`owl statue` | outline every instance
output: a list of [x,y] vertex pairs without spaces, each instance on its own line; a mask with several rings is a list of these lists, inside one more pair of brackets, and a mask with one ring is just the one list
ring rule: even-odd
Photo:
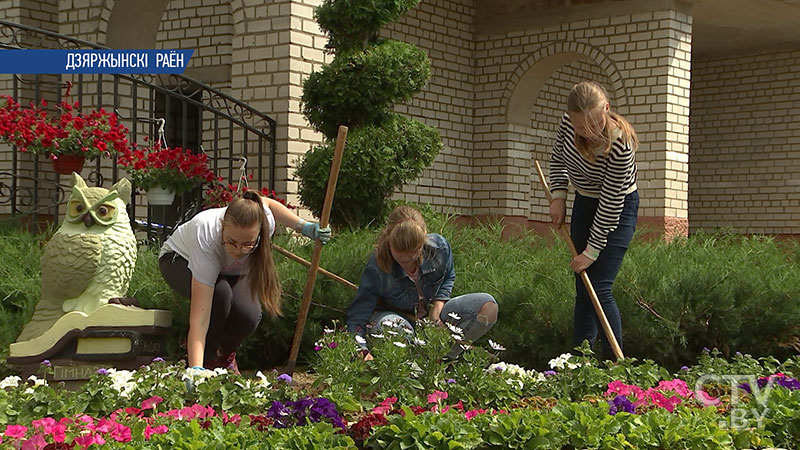
[[23,329],[18,342],[34,338],[44,333],[64,314],[71,311],[78,311],[88,315],[112,299],[124,297],[134,270],[137,254],[137,245],[126,210],[131,194],[131,183],[124,178],[109,189],[98,187],[89,187],[77,173],[71,173],[72,191],[67,203],[66,214],[62,224],[45,246],[41,261],[41,296],[30,322]]

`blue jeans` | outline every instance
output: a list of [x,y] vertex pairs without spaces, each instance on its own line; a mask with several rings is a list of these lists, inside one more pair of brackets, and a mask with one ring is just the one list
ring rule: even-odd
[[[461,328],[465,339],[471,341],[478,339],[491,329],[495,322],[486,324],[477,319],[478,313],[485,303],[489,302],[496,303],[495,299],[488,293],[471,293],[452,298],[447,301],[441,311],[440,318],[441,322],[448,322]],[[388,321],[411,332],[414,330],[414,324],[407,318],[395,312],[389,311],[376,311],[372,316],[371,321],[377,333],[384,330],[383,323]],[[454,313],[461,318],[455,320],[448,315]]]
[[[618,343],[622,349],[622,327],[620,313],[612,293],[612,287],[636,228],[639,200],[638,190],[626,196],[618,227],[608,235],[606,247],[601,251],[599,257],[586,271]],[[613,354],[601,327],[590,298],[580,276],[576,272],[576,298],[573,321],[573,346],[579,346],[584,339],[593,344],[598,337],[599,330],[604,357],[611,358]],[[576,193],[571,220],[571,236],[579,254],[586,248],[590,230],[598,205],[598,199],[584,196]]]

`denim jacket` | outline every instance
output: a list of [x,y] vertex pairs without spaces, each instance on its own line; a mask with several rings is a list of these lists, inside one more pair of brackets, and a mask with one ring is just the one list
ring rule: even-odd
[[[347,330],[365,336],[365,326],[371,319],[372,315],[378,306],[398,312],[415,313],[419,297],[416,285],[397,262],[393,260],[392,273],[383,272],[378,266],[374,253],[362,273],[358,290],[353,301],[347,310]],[[428,307],[433,300],[447,301],[450,297],[455,279],[455,273],[451,248],[447,240],[439,234],[428,234],[423,249],[420,278],[422,294]]]

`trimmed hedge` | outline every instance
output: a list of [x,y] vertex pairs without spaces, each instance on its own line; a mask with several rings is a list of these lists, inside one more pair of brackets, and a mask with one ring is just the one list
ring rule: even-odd
[[[781,358],[797,353],[800,319],[800,292],[800,246],[791,242],[778,242],[770,238],[723,235],[698,235],[669,242],[646,243],[635,239],[624,262],[614,290],[622,314],[625,355],[653,360],[670,369],[693,363],[703,347],[718,347],[726,357],[738,351],[756,356],[772,355]],[[482,291],[496,296],[500,306],[500,320],[487,336],[507,347],[504,360],[544,371],[548,360],[570,349],[574,278],[568,267],[569,253],[561,241],[530,235],[502,239],[502,224],[492,223],[469,227],[456,227],[450,217],[425,211],[430,231],[446,235],[453,245],[457,275],[453,294]],[[5,325],[0,336],[5,355],[38,299],[40,240],[45,237],[7,230],[0,235],[0,250],[6,256],[0,263],[0,311]],[[275,258],[284,288],[285,316],[274,320],[264,319],[255,334],[240,348],[238,359],[242,368],[261,368],[282,364],[287,359],[307,269],[277,254]],[[141,248],[129,294],[146,306],[172,310],[174,331],[170,340],[170,357],[184,357],[180,345],[186,336],[189,303],[169,290],[158,270],[155,249]],[[321,266],[357,284],[379,231],[377,227],[338,232],[324,249]],[[344,311],[355,292],[319,275],[314,291],[312,305],[301,349],[301,359],[309,353],[323,326],[344,325]],[[299,256],[310,259],[312,245],[281,235],[275,241]]]

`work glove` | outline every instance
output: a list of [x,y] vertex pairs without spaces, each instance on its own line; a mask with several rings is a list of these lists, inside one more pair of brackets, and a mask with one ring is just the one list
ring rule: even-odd
[[331,231],[330,227],[320,228],[319,223],[315,222],[306,221],[301,218],[302,223],[301,234],[315,240],[320,240],[323,244],[329,242],[331,235]]
[[190,394],[194,392],[196,379],[199,379],[200,383],[213,374],[213,371],[199,366],[193,366],[187,370],[183,377],[185,384],[187,390]]

